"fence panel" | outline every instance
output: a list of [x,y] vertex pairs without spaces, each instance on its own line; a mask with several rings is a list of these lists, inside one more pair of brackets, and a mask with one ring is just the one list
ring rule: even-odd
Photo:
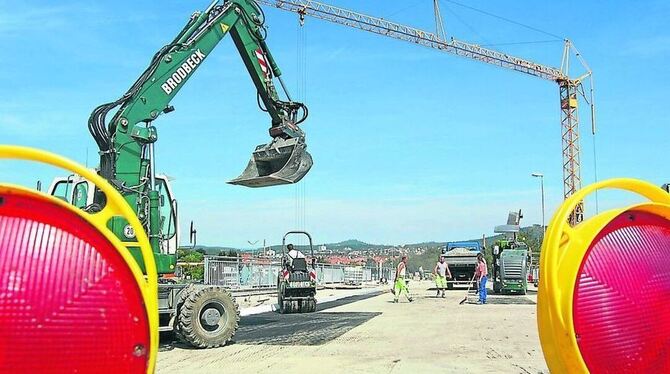
[[[232,257],[206,256],[204,260],[204,284],[219,285],[235,290],[258,289],[266,289],[276,287],[278,273],[281,269],[281,262],[275,259],[257,258],[244,259]],[[395,269],[385,268],[380,269],[376,267],[348,267],[344,265],[322,264],[316,264],[317,280],[318,285],[343,284],[356,278],[355,284],[359,284],[363,282],[375,282],[383,278],[391,280],[394,278]]]

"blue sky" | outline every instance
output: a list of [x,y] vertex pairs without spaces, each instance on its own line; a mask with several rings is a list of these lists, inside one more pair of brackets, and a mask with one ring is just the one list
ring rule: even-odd
[[[307,228],[319,243],[355,238],[374,243],[402,243],[469,238],[491,233],[494,225],[503,223],[508,210],[524,209],[526,224],[541,222],[539,181],[530,177],[530,172],[544,172],[548,218],[562,199],[561,155],[558,90],[553,83],[391,39],[310,19],[299,32],[295,15],[266,8],[269,44],[293,93],[310,107],[310,116],[304,127],[315,163],[311,173],[298,185],[252,190],[224,183],[241,172],[254,146],[267,141],[268,117],[257,109],[254,89],[230,40],[224,40],[172,102],[177,110],[155,122],[159,132],[158,168],[173,177],[184,229],[191,219],[196,220],[200,243],[250,247],[246,242],[265,239],[275,244],[288,229]],[[155,51],[173,37],[194,10],[205,9],[208,1],[0,2],[0,142],[44,148],[84,163],[94,164],[97,149],[86,128],[86,120],[94,106],[118,98],[140,74]],[[595,72],[598,126],[597,145],[599,178],[623,176],[641,178],[657,184],[670,182],[667,153],[670,148],[670,130],[666,104],[670,82],[667,63],[670,52],[670,4],[665,1],[560,2],[563,16],[553,1],[494,2],[471,1],[468,5],[572,39]],[[549,40],[548,36],[442,1],[442,13],[449,36],[485,45],[542,63],[559,66],[562,48],[561,42],[505,45],[499,44]],[[334,1],[330,3],[432,30],[432,1]],[[38,179],[46,182],[58,172],[41,167],[4,162],[0,166],[0,179],[31,185]],[[593,142],[588,125],[588,111],[582,110],[582,174],[585,184],[594,180]],[[624,194],[600,194],[600,210],[634,201]],[[304,55],[304,74],[298,74],[299,55]],[[587,202],[588,214],[595,213],[593,201]]]

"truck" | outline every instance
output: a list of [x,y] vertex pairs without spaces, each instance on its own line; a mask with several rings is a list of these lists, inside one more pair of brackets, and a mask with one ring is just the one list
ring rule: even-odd
[[[267,44],[267,27],[262,9],[254,0],[213,0],[205,10],[194,12],[174,38],[154,54],[146,68],[123,95],[94,109],[88,119],[88,128],[99,149],[99,162],[95,171],[118,191],[134,211],[148,237],[159,276],[168,276],[175,273],[177,245],[180,241],[178,206],[168,178],[157,171],[159,154],[155,146],[158,139],[157,121],[176,110],[170,103],[211,54],[221,40],[230,36],[255,88],[254,100],[269,117],[270,142],[256,146],[248,163],[241,175],[227,183],[253,188],[298,183],[312,167],[312,157],[306,150],[305,134],[299,126],[308,116],[307,106],[292,99],[281,77],[281,71]],[[181,340],[197,348],[211,348],[225,345],[237,331],[239,318],[238,306],[228,290],[217,285],[197,284],[176,284],[165,280],[158,284],[159,331],[174,331]],[[55,178],[48,192],[91,214],[103,211],[107,197],[94,185],[77,174]],[[112,216],[107,225],[122,242],[131,243],[129,250],[142,270],[146,271],[139,247],[132,246],[137,240],[135,231],[125,218]],[[182,131],[198,133],[196,125],[187,124]],[[189,235],[195,246],[195,231],[192,222]],[[226,113],[222,106],[203,110],[220,110],[224,119]]]
[[503,234],[504,238],[496,241],[492,251],[493,255],[492,277],[494,293],[513,294],[518,294],[525,295],[527,291],[527,282],[531,261],[531,252],[526,243],[519,240],[518,235],[520,230],[519,221],[523,217],[520,210],[517,212],[510,212],[508,216],[508,220],[506,225],[501,225],[494,228],[495,233]]
[[483,252],[483,248],[478,241],[458,241],[456,242],[448,242],[442,252],[452,277],[447,283],[447,288],[452,290],[454,286],[469,286],[472,281],[473,287],[475,287],[473,280],[477,264],[477,255]]

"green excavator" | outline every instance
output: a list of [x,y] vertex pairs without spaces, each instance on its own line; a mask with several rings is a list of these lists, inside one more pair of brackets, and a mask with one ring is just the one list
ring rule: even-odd
[[[135,211],[149,237],[159,275],[175,273],[179,229],[176,200],[172,196],[169,179],[157,172],[154,145],[158,138],[155,122],[161,115],[174,111],[171,101],[207,58],[222,39],[230,35],[256,88],[258,106],[270,116],[270,142],[256,147],[246,168],[241,175],[227,183],[250,187],[261,187],[300,182],[312,166],[311,156],[306,150],[305,135],[299,126],[307,117],[308,111],[304,104],[292,100],[281,78],[281,72],[267,46],[263,12],[254,0],[215,0],[203,11],[194,13],[183,28],[171,42],[158,50],[147,67],[126,93],[117,100],[103,104],[94,109],[88,121],[88,127],[99,148],[100,161],[97,172],[118,190]],[[186,285],[167,282],[159,285],[160,331],[175,331],[185,341],[197,347],[215,347],[225,344],[234,335],[239,319],[238,307],[228,290],[214,285]],[[105,196],[91,183],[76,175],[55,179],[50,188],[50,193],[88,211],[100,210],[105,204]],[[135,232],[124,218],[115,217],[107,224],[123,242],[135,242]],[[132,254],[144,270],[142,258],[137,247]],[[275,77],[279,82],[286,98],[281,99],[275,83]],[[192,241],[195,232],[191,224]]]

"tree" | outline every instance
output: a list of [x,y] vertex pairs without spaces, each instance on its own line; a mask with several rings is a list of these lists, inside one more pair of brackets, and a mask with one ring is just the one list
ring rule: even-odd
[[202,262],[204,259],[204,255],[202,254],[203,253],[190,251],[182,256],[182,257],[177,259],[181,262],[190,262],[188,263],[197,262]]
[[204,278],[204,266],[200,265],[202,266],[194,266],[189,268],[190,275],[192,280],[197,280],[195,281],[203,280]]

